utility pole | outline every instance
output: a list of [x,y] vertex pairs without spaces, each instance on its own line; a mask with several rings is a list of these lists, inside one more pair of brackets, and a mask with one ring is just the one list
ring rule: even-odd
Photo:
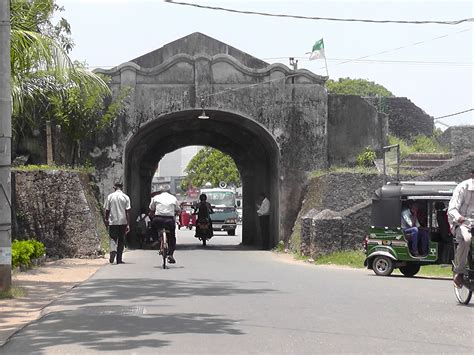
[[51,121],[49,120],[46,121],[46,125],[47,151],[47,164],[48,166],[52,166],[54,164],[53,153],[52,134]]
[[0,291],[8,290],[11,286],[11,181],[11,106],[10,71],[10,0],[0,0]]

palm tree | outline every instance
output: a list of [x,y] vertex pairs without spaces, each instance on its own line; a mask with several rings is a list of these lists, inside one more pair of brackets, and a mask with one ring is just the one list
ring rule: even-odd
[[11,78],[13,115],[16,119],[28,100],[35,100],[39,97],[47,97],[55,93],[59,93],[67,87],[79,85],[86,90],[100,91],[106,95],[111,95],[110,90],[105,82],[98,76],[80,67],[76,67],[69,57],[67,52],[72,48],[72,42],[66,35],[70,33],[69,24],[62,18],[60,25],[53,27],[50,21],[55,10],[60,10],[54,0],[11,0]]

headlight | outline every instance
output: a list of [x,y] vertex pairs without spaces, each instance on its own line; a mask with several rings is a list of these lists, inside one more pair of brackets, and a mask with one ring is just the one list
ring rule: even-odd
[[225,223],[230,224],[236,224],[237,222],[237,220],[233,218],[228,218],[230,219],[226,219]]

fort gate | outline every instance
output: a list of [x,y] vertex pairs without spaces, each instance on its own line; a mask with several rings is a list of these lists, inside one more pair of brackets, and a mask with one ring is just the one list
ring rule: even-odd
[[[201,33],[194,33],[109,70],[100,69],[95,71],[111,77],[111,90],[117,94],[121,88],[132,88],[127,113],[117,120],[110,136],[98,137],[91,155],[97,168],[97,175],[102,195],[109,193],[115,180],[123,179],[126,193],[131,197],[133,217],[149,203],[152,177],[161,158],[176,149],[191,145],[206,145],[219,149],[233,158],[241,174],[243,186],[243,244],[263,246],[257,231],[256,200],[261,192],[271,200],[270,235],[269,247],[274,247],[279,240],[289,236],[299,209],[307,175],[312,170],[328,167],[328,97],[324,84],[326,78],[303,69],[292,70],[282,64],[269,64]],[[380,146],[383,139],[383,131],[377,125],[374,141]],[[199,119],[203,107],[209,119]]]

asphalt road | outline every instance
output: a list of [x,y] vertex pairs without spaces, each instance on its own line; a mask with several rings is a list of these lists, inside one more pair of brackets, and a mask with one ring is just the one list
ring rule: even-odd
[[128,251],[124,257],[126,264],[105,266],[89,280],[62,297],[45,310],[46,315],[14,336],[0,353],[69,353],[73,354],[103,352],[134,354],[157,353],[177,354],[192,353],[222,354],[239,353],[384,353],[474,353],[474,307],[456,305],[451,282],[444,280],[397,277],[377,277],[371,271],[320,267],[283,258],[271,252],[248,249],[239,246],[240,236],[228,237],[222,233],[214,237],[205,249],[191,236],[193,232],[180,230],[178,236],[179,249],[175,252],[177,263],[166,270],[161,269],[160,259],[155,251],[147,250]]

